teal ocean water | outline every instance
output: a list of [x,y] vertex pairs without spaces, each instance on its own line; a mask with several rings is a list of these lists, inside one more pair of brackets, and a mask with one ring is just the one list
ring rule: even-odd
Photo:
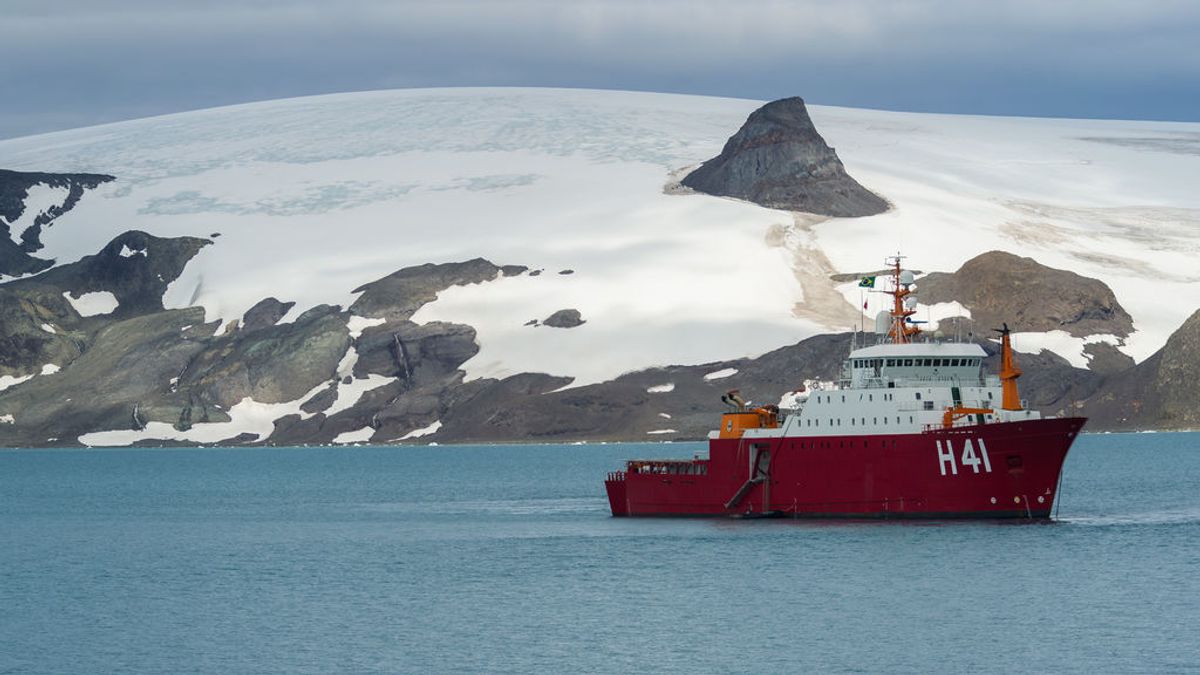
[[1049,524],[660,520],[610,519],[601,481],[607,471],[634,456],[690,456],[698,444],[297,449],[0,451],[0,673],[705,672],[733,673],[1200,672],[1200,433],[1082,436],[1067,460],[1058,522]]

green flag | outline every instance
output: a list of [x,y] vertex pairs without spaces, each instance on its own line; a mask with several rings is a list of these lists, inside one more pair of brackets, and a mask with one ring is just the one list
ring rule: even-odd
[[863,277],[860,281],[859,286],[860,287],[874,288],[875,284],[876,278],[875,276],[871,276],[867,277]]

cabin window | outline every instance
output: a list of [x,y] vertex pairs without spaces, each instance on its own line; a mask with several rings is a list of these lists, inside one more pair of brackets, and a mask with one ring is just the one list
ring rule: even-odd
[[851,423],[853,427],[855,425],[855,421],[854,418],[851,418]]
[[924,401],[924,410],[933,410],[934,408],[934,402],[932,401]]
[[911,416],[909,416],[909,420],[910,424],[913,423],[913,417]]
[[911,359],[905,359],[904,362],[904,366],[909,367],[913,366],[913,360]]
[[990,391],[988,391],[987,394],[989,400],[992,400],[993,398],[993,393]]
[[917,400],[921,400],[921,396],[920,392],[916,392],[915,395],[915,399]]
[[844,404],[845,400],[845,395],[842,395],[842,401]]
[[877,425],[878,424],[878,420],[877,417],[873,417],[873,424]]
[[895,366],[895,359],[887,359],[886,364],[889,368]]
[[873,401],[873,395],[869,394],[868,395],[868,399],[869,401]]

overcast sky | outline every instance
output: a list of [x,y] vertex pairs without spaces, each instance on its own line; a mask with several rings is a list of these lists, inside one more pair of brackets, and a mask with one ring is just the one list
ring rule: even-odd
[[676,92],[761,99],[798,95],[813,103],[916,111],[1200,121],[1200,1],[1113,2],[1102,0],[886,0],[794,1],[448,0],[429,2],[381,0],[0,0],[0,138],[232,103],[322,93],[388,88],[489,85],[581,87]]

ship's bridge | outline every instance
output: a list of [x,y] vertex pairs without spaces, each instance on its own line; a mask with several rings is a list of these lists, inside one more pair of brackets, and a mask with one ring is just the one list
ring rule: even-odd
[[884,344],[852,350],[847,362],[851,388],[893,387],[902,382],[954,381],[975,384],[982,384],[982,361],[988,355],[979,345],[972,343],[930,343]]

